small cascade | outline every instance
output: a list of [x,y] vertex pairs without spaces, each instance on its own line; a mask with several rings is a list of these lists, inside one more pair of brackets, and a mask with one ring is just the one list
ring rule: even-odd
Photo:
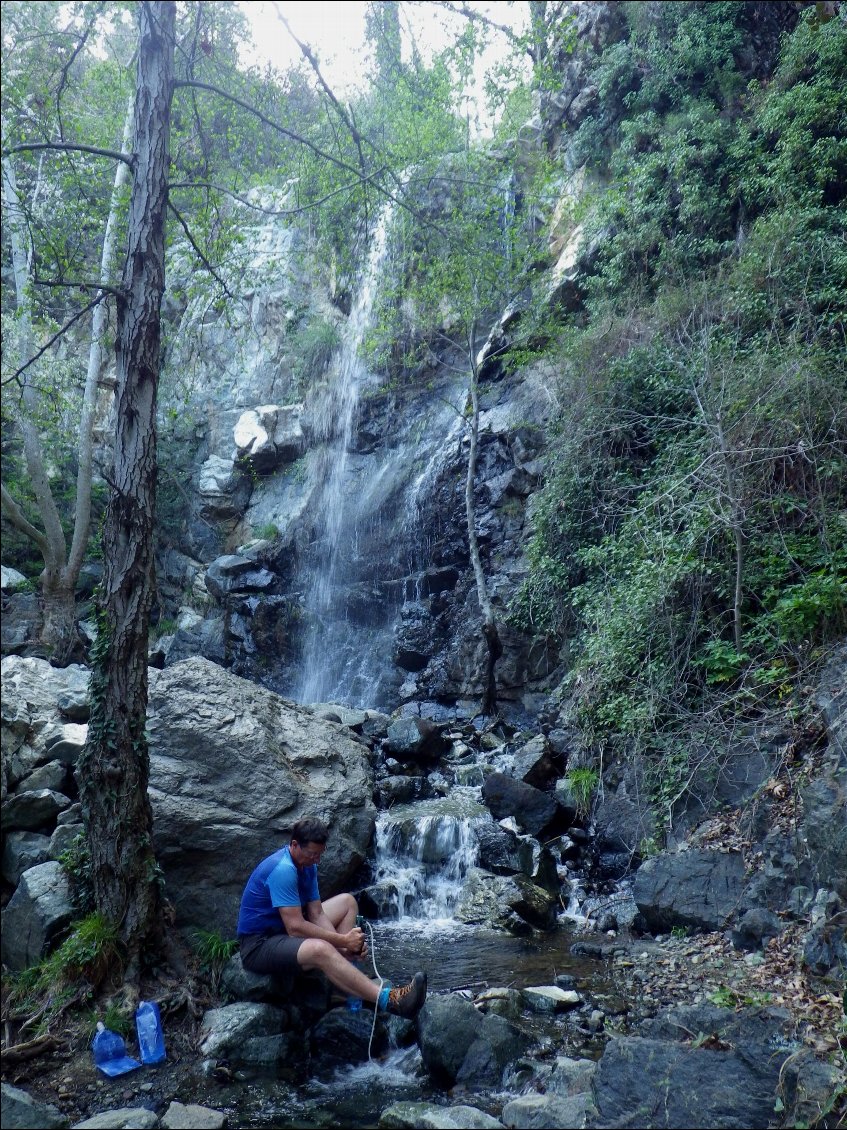
[[478,802],[479,789],[456,789],[449,798],[397,808],[379,815],[376,828],[374,872],[376,889],[380,890],[382,899],[381,918],[423,922],[440,922],[453,919],[467,873],[477,863],[478,849],[475,825],[489,816]]

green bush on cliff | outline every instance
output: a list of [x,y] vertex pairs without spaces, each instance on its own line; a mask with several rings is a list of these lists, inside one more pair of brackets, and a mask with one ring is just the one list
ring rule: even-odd
[[843,209],[847,169],[847,30],[838,19],[821,24],[811,9],[785,39],[774,75],[745,87],[733,62],[743,45],[742,4],[664,4],[657,24],[633,11],[631,37],[602,54],[596,75],[610,97],[594,122],[583,126],[576,140],[612,177],[613,189],[597,204],[592,227],[603,239],[584,319],[565,328],[557,343],[562,411],[554,427],[549,475],[534,519],[529,576],[512,614],[521,625],[556,630],[574,641],[568,686],[582,727],[598,741],[660,751],[709,709],[713,722],[760,709],[769,693],[787,694],[814,650],[847,628],[847,486],[847,392],[844,314],[847,306],[847,250]]

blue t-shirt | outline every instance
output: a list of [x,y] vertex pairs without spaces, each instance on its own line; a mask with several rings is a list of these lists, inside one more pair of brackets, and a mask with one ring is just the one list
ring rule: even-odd
[[242,896],[237,927],[237,935],[286,933],[278,907],[304,906],[308,903],[320,899],[317,875],[317,864],[298,869],[286,846],[263,860],[255,869],[249,878]]

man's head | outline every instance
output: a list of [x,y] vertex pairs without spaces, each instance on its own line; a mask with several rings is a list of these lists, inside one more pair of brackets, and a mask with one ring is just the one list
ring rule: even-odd
[[299,867],[310,866],[318,863],[324,850],[329,833],[327,825],[317,818],[311,817],[305,817],[295,823],[292,829],[289,850],[295,865]]

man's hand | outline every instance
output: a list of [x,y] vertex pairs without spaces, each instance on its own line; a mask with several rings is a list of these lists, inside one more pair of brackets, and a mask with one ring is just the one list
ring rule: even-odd
[[366,957],[368,952],[364,934],[361,928],[355,927],[346,934],[342,935],[343,943],[340,948],[345,954],[355,957]]

